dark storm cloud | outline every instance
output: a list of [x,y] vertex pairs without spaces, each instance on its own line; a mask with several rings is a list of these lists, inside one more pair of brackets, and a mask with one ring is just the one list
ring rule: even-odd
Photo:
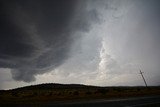
[[81,32],[88,32],[91,25],[91,21],[98,21],[97,13],[96,10],[85,10],[86,6],[86,1],[66,0],[45,0],[47,1],[41,0],[28,0],[24,1],[18,0],[2,0],[0,4],[0,15],[1,13],[0,22],[0,68],[10,68],[12,75],[13,79],[21,81],[29,82],[35,80],[35,75],[44,73],[49,71],[62,64],[68,58],[71,45],[73,41],[76,36],[74,36],[74,32],[80,31]]
[[42,73],[51,68],[53,68],[61,64],[67,57],[67,53],[69,49],[71,41],[70,40],[71,36],[70,36],[68,27],[69,25],[70,18],[74,9],[75,2],[71,0],[55,0],[51,1],[49,0],[44,2],[43,0],[33,0],[35,1],[30,0],[24,1],[18,0],[4,1],[6,0],[2,1],[1,0],[0,13],[1,11],[0,24],[0,67],[11,68],[12,77],[16,80],[22,80],[27,82],[35,79],[34,74]]

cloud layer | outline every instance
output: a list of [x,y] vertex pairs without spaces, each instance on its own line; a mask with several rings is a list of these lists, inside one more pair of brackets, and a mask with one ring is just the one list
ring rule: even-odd
[[97,15],[95,10],[83,11],[86,7],[86,2],[80,2],[73,0],[56,0],[52,1],[34,0],[35,1],[29,0],[25,1],[15,0],[12,1],[8,0],[2,0],[0,8],[1,15],[0,22],[0,30],[1,28],[0,35],[1,36],[0,43],[0,68],[11,68],[12,77],[16,80],[29,82],[35,80],[34,75],[44,73],[49,71],[62,64],[68,57],[68,53],[75,36],[73,36],[75,32],[80,31],[85,32],[89,31],[90,27],[90,18],[96,21],[97,19]]
[[[0,40],[0,68],[10,68],[1,73],[3,75],[7,75],[11,68],[12,77],[16,80],[29,82],[38,79],[34,83],[52,82],[71,83],[78,83],[98,85],[107,85],[111,86],[116,85],[143,85],[143,81],[139,74],[139,69],[145,72],[144,75],[148,84],[151,85],[159,85],[160,53],[159,47],[160,45],[160,13],[159,0],[103,0],[93,0],[79,1],[71,0],[43,1],[39,0],[35,1],[28,0],[23,2],[18,0],[12,1],[5,1],[0,2],[1,13],[0,24],[1,31],[0,32],[1,39]],[[22,82],[18,82],[11,80],[6,76],[8,78],[3,77],[1,81],[5,81],[2,86],[8,87],[5,83],[13,85],[18,83],[22,85],[27,84]]]

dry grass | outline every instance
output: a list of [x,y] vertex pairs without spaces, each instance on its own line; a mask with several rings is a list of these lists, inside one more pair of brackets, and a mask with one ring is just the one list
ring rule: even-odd
[[86,86],[82,85],[82,86],[75,87],[74,85],[64,86],[63,85],[59,87],[53,85],[56,85],[54,84],[49,84],[52,85],[48,87],[43,84],[44,85],[40,88],[38,87],[42,85],[28,87],[24,88],[14,89],[15,90],[0,91],[0,102],[1,104],[8,103],[23,103],[21,104],[30,103],[37,103],[62,101],[77,100],[99,99],[103,99],[120,98],[134,97],[143,96],[160,95],[160,87],[147,87],[149,88],[143,87],[102,87]]

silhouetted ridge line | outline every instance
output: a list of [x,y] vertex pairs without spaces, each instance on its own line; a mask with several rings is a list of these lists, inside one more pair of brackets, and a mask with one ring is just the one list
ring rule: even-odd
[[40,90],[41,89],[45,90],[52,89],[65,89],[63,88],[67,89],[70,89],[75,88],[73,89],[77,88],[81,88],[94,87],[98,87],[96,86],[87,85],[79,84],[66,84],[52,83],[43,83],[45,84],[41,84],[26,86],[13,89],[9,89],[12,90],[31,90],[36,89]]

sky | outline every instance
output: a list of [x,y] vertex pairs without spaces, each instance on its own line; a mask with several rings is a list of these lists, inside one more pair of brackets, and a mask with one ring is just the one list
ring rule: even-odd
[[160,48],[159,50],[160,44],[160,1],[158,0],[44,0],[28,0],[24,1],[18,0],[0,0],[0,15],[1,13],[0,22],[0,89],[10,89],[30,85],[45,83],[79,84],[102,86],[143,86],[145,85],[139,72],[141,69],[149,86],[160,86]]

